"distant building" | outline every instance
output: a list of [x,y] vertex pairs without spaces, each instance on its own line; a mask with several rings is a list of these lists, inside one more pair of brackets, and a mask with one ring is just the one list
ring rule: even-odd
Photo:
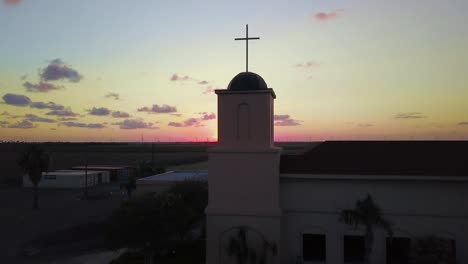
[[[96,178],[96,184],[105,184],[110,182],[110,175],[109,171],[99,170],[88,170],[88,175],[90,172],[95,173],[96,173],[97,177]],[[65,170],[57,170],[54,172],[75,172],[80,171],[84,173],[86,173],[86,170],[75,170],[67,169],[69,170],[63,169]]]
[[[324,142],[295,155],[281,155],[282,150],[274,145],[274,92],[258,74],[247,72],[238,74],[225,90],[215,90],[218,97],[218,146],[209,149],[209,171],[208,175],[209,201],[206,211],[207,217],[207,264],[236,264],[236,254],[228,251],[229,245],[246,241],[248,248],[257,249],[257,254],[267,253],[267,263],[325,263],[329,264],[362,263],[364,256],[364,230],[344,224],[339,221],[340,212],[344,209],[353,209],[356,201],[370,194],[383,211],[384,217],[393,223],[394,235],[392,242],[394,251],[390,249],[390,239],[386,232],[376,229],[371,263],[409,263],[411,246],[415,239],[424,236],[436,236],[446,240],[458,263],[468,263],[468,164],[468,142]],[[250,231],[243,241],[239,230]]]
[[[110,181],[113,182],[128,182],[131,177],[135,177],[136,175],[136,169],[135,167],[122,165],[121,166],[115,165],[89,165],[91,166],[87,166],[87,169],[90,170],[101,171],[105,171],[109,172],[110,176]],[[75,166],[70,169],[74,170],[85,170],[86,166]]]
[[136,189],[137,195],[152,193],[157,193],[168,189],[172,184],[186,180],[199,180],[206,181],[208,176],[208,171],[170,171],[163,173],[159,174],[138,179],[136,183],[137,188]]
[[[85,171],[55,171],[53,172],[43,172],[42,177],[38,185],[39,188],[62,188],[64,189],[69,188],[73,189],[84,188],[86,180],[87,178],[87,186],[89,187],[94,186],[98,184],[98,180],[102,175],[103,173],[99,171],[88,171],[86,176]],[[29,177],[29,175],[25,174],[23,176],[23,187],[32,187],[34,186]]]

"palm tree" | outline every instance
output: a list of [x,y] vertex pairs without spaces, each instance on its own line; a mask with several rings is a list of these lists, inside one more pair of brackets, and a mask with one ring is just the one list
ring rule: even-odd
[[365,248],[364,263],[369,264],[371,255],[374,238],[374,227],[379,227],[385,229],[388,233],[391,238],[393,234],[391,225],[388,221],[384,219],[381,209],[374,202],[371,196],[368,193],[364,200],[358,200],[355,205],[355,208],[350,210],[342,210],[340,217],[340,221],[346,224],[351,225],[355,227],[359,226],[364,226],[366,231],[365,238]]
[[241,226],[236,228],[237,230],[237,234],[231,237],[228,244],[227,249],[228,256],[235,256],[237,264],[267,264],[267,256],[270,251],[272,256],[277,256],[277,247],[275,243],[266,241],[264,237],[260,234],[262,241],[262,245],[259,253],[256,249],[255,249],[248,246],[247,234],[249,230],[246,226]]
[[18,165],[28,174],[30,179],[34,186],[34,190],[33,209],[39,209],[38,196],[38,185],[42,177],[42,172],[47,171],[50,159],[49,156],[44,149],[42,145],[36,144],[28,146],[25,150],[20,156],[18,160]]

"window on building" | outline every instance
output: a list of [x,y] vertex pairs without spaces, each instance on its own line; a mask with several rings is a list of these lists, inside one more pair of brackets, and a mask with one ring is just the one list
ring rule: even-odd
[[411,243],[409,238],[395,237],[391,238],[393,239],[387,238],[386,241],[386,258],[387,264],[409,264],[410,244]]
[[316,262],[323,261],[323,263],[326,259],[326,236],[321,234],[303,234],[303,260],[306,261],[318,261]]
[[363,263],[364,261],[365,249],[365,241],[363,236],[344,236],[344,262],[347,263]]

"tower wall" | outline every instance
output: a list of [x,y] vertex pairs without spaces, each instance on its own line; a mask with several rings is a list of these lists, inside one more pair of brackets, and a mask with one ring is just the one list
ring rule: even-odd
[[[229,230],[238,227],[246,227],[251,231],[248,236],[249,245],[255,248],[259,241],[255,242],[255,236],[261,237],[264,241],[273,245],[279,250],[281,238],[281,210],[279,204],[279,166],[281,149],[274,147],[273,138],[273,103],[275,96],[271,88],[267,90],[241,91],[217,90],[218,98],[218,146],[209,150],[209,172],[208,176],[209,194],[209,202],[206,210],[207,218],[207,264],[235,263],[236,258],[228,254],[227,243],[234,238],[236,233]],[[280,263],[280,251],[268,256],[268,263]],[[259,247],[257,254],[263,253]]]

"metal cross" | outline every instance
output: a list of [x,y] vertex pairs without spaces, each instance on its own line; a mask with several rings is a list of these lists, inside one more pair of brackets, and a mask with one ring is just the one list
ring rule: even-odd
[[246,37],[244,38],[235,38],[235,40],[245,40],[246,42],[246,72],[248,72],[248,41],[251,40],[257,40],[261,38],[257,37],[249,38],[248,33],[248,23],[246,26]]

